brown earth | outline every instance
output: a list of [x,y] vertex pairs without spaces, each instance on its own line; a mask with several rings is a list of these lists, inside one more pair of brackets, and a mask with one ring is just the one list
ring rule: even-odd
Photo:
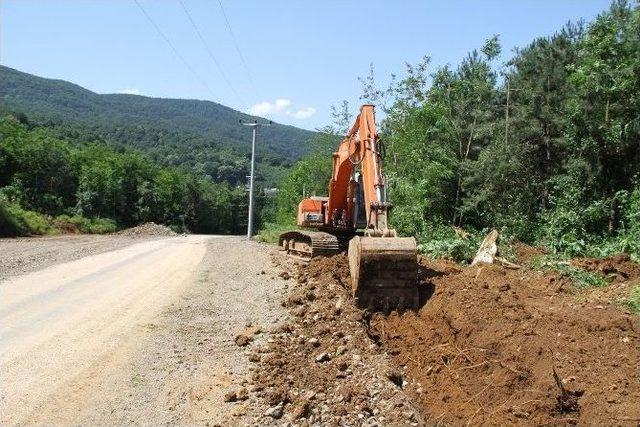
[[632,290],[636,286],[640,286],[640,265],[632,261],[628,254],[618,254],[604,258],[577,258],[570,261],[572,265],[594,273],[605,279],[610,284],[603,287],[578,292],[580,297],[596,305],[601,306],[609,304],[618,304],[628,298]]
[[578,258],[571,260],[571,264],[573,265],[598,274],[614,283],[640,280],[640,265],[631,260],[628,254],[622,253],[604,258]]
[[514,245],[514,249],[516,261],[521,264],[527,264],[546,253],[542,248],[531,246],[521,242],[516,242]]
[[349,273],[345,254],[333,257],[315,259],[307,265],[297,265],[286,259],[277,258],[284,270],[280,276],[287,279],[294,275],[298,281],[283,304],[290,312],[290,320],[275,328],[268,343],[255,349],[249,359],[257,363],[249,391],[271,406],[258,425],[284,425],[285,421],[299,426],[316,425],[331,426],[354,425],[424,425],[425,421],[419,408],[403,390],[409,385],[403,371],[396,368],[380,344],[374,341],[367,335],[370,317],[352,304],[347,290]]
[[[254,379],[263,397],[282,407],[288,418],[299,423],[391,425],[405,424],[490,425],[637,425],[640,420],[640,346],[638,318],[607,297],[589,298],[603,289],[576,291],[571,284],[553,274],[489,265],[462,267],[449,261],[420,259],[420,287],[426,303],[418,312],[370,314],[354,308],[349,298],[347,258],[343,256],[315,259],[309,265],[286,270],[301,283],[293,289],[286,303],[294,321],[282,327],[270,344],[253,357],[259,362]],[[619,285],[627,289],[640,278],[639,266],[623,256],[602,260],[575,260],[575,264],[606,275],[620,275],[611,286]],[[524,247],[518,260],[541,254]]]
[[419,312],[375,317],[374,327],[398,364],[408,366],[409,374],[428,391],[418,398],[435,420],[456,424],[462,423],[504,425],[520,424],[551,425],[573,424],[590,425],[637,425],[639,414],[640,390],[638,376],[640,326],[636,317],[614,305],[602,306],[579,300],[564,287],[559,286],[555,277],[530,271],[509,270],[493,265],[469,267],[452,273],[448,265],[423,259],[422,266],[434,276],[429,282],[435,289],[433,295]]

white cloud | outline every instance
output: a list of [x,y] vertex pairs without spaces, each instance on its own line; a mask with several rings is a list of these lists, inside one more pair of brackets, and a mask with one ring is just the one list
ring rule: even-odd
[[292,104],[290,99],[277,99],[273,102],[264,101],[254,105],[250,108],[249,113],[253,115],[263,115],[273,113],[277,113],[281,112],[287,108]]
[[274,105],[275,111],[278,112],[282,111],[289,107],[291,105],[291,101],[288,99],[276,99]]
[[254,105],[248,110],[249,114],[261,116],[268,115],[285,115],[297,119],[305,119],[312,116],[316,113],[316,109],[312,107],[303,108],[294,110],[290,109],[292,102],[290,99],[280,98],[272,102],[266,101],[261,102]]
[[140,95],[140,90],[136,88],[126,88],[119,91],[118,92],[118,93],[123,94]]
[[309,107],[301,109],[292,112],[291,111],[287,112],[287,115],[297,119],[304,119],[308,118],[312,116],[316,113],[316,109],[312,107]]

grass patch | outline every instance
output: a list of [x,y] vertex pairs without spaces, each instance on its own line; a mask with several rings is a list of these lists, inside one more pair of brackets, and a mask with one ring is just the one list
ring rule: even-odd
[[9,237],[39,235],[51,235],[65,233],[75,233],[98,234],[110,233],[117,230],[117,226],[114,220],[103,218],[87,218],[77,215],[62,215],[55,217],[24,209],[16,203],[9,203],[4,199],[0,198],[0,236]]
[[629,294],[628,298],[622,301],[622,305],[634,313],[640,313],[640,283],[637,283],[631,290]]
[[[13,230],[8,230],[9,232],[13,231],[14,235],[40,235],[57,234],[61,233],[61,230],[52,224],[51,217],[36,212],[23,209],[19,205],[12,203],[4,205],[4,213],[14,228]],[[8,233],[2,235],[12,235]]]
[[266,223],[263,227],[254,238],[259,242],[274,244],[278,245],[278,239],[280,234],[284,232],[292,230],[297,228],[296,226],[286,225],[271,223]]
[[87,218],[77,215],[72,216],[66,215],[60,215],[53,220],[53,224],[58,228],[67,232],[77,232],[89,234],[102,234],[115,232],[117,228],[115,221],[105,218]]
[[21,223],[10,210],[8,204],[4,199],[0,198],[0,236],[13,237],[22,235],[26,234],[23,226]]
[[446,229],[435,230],[428,240],[419,239],[418,249],[419,253],[425,254],[432,258],[442,258],[449,259],[464,264],[468,264],[473,260],[482,240],[484,236],[478,233],[469,233],[466,237],[462,237],[455,233],[453,229],[445,228]]
[[609,282],[596,273],[593,273],[578,267],[571,265],[568,260],[555,258],[547,255],[536,258],[531,264],[532,268],[542,271],[554,271],[562,277],[569,277],[578,288],[590,288],[607,286]]

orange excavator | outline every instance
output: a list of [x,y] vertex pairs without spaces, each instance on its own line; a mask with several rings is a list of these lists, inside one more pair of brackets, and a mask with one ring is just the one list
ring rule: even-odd
[[304,259],[320,256],[331,256],[348,248],[348,255],[353,295],[358,306],[384,309],[416,307],[419,303],[419,295],[417,285],[417,253],[416,242],[413,237],[398,237],[395,230],[389,227],[388,216],[390,205],[386,200],[386,179],[382,172],[382,162],[384,155],[384,145],[376,132],[374,105],[366,104],[361,107],[359,115],[333,155],[333,171],[329,183],[329,197],[312,197],[303,199],[298,206],[297,225],[302,228],[312,228],[316,231],[294,230],[280,234],[279,241],[281,248],[289,254]]

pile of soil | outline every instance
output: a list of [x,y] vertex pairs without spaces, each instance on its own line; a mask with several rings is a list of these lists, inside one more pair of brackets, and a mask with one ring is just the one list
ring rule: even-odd
[[[420,290],[425,302],[419,311],[370,313],[356,309],[350,299],[348,261],[344,255],[315,259],[306,266],[284,266],[283,276],[299,279],[285,303],[294,320],[280,327],[269,344],[251,356],[258,364],[254,378],[263,399],[282,410],[293,424],[361,425],[432,424],[471,425],[637,425],[640,418],[640,319],[615,301],[589,297],[604,289],[575,290],[568,278],[522,268],[510,269],[488,263],[465,268],[446,260],[420,259]],[[602,260],[574,260],[573,264],[605,275],[618,274],[610,287],[630,285],[640,279],[640,268],[624,255]],[[524,246],[520,259],[537,256],[539,252]]]
[[594,304],[602,306],[612,304],[619,304],[627,299],[635,286],[640,286],[640,265],[632,261],[628,254],[623,253],[604,258],[578,258],[571,260],[571,265],[578,267],[596,274],[606,280],[609,284],[606,286],[594,289],[590,289],[580,292],[580,296]]
[[[421,263],[423,286],[432,287],[433,295],[417,313],[412,312],[374,315],[371,325],[380,340],[399,366],[405,366],[407,375],[419,384],[414,396],[430,416],[430,421],[456,425],[467,424],[511,425],[521,423],[540,425],[576,424],[587,425],[637,425],[640,415],[640,376],[638,370],[640,359],[639,318],[614,304],[600,305],[576,294],[553,275],[524,270],[508,270],[496,265],[480,265],[464,268],[454,268],[447,262],[423,259]],[[616,268],[627,268],[618,263]]]
[[164,225],[157,224],[153,222],[148,222],[134,227],[123,230],[116,234],[133,237],[142,236],[174,236],[179,235],[168,227]]
[[331,426],[354,425],[424,425],[425,421],[419,409],[404,391],[411,383],[403,371],[395,368],[380,343],[373,342],[369,335],[370,315],[354,307],[348,291],[349,271],[345,254],[333,257],[313,259],[308,265],[294,265],[290,260],[280,259],[284,270],[281,276],[286,279],[293,278],[298,280],[283,303],[290,313],[290,320],[276,327],[266,345],[256,348],[248,357],[257,364],[249,390],[270,406],[259,425],[283,425],[285,420],[295,425],[322,425]]
[[521,242],[516,242],[513,247],[515,254],[516,262],[523,264],[528,264],[537,258],[546,254],[546,252],[544,249],[526,244]]
[[629,282],[640,280],[640,265],[632,261],[628,254],[623,253],[603,258],[578,258],[571,260],[571,264],[573,265],[598,274],[614,283]]

